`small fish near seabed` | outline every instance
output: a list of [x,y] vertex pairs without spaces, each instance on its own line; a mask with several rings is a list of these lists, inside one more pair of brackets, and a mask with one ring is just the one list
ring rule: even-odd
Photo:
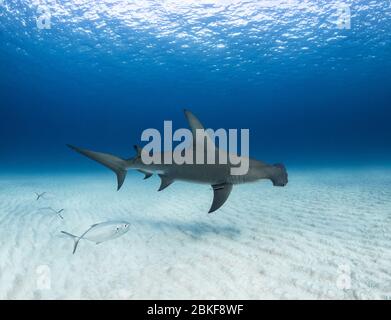
[[74,240],[73,254],[75,253],[79,242],[82,239],[90,241],[99,244],[103,242],[117,238],[123,235],[129,231],[130,223],[125,221],[108,221],[106,222],[98,223],[93,225],[88,229],[80,236],[74,235],[65,231],[60,231],[64,234],[70,237]]
[[60,219],[64,219],[64,218],[61,213],[66,209],[62,209],[58,210],[54,209],[51,207],[43,207],[45,208],[40,208],[40,210],[47,210],[52,212],[56,214],[57,214],[57,215]]
[[44,198],[44,197],[46,194],[46,192],[39,193],[35,192],[36,196],[36,200],[39,200],[40,198]]

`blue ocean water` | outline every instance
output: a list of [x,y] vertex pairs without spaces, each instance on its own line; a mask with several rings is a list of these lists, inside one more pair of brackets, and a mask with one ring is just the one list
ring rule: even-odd
[[[390,299],[391,223],[391,107],[391,1],[342,0],[338,1],[298,0],[0,0],[0,299]],[[172,120],[175,128],[188,127],[182,109],[190,109],[208,128],[250,128],[250,156],[271,163],[285,163],[290,180],[286,188],[274,187],[270,181],[235,186],[224,205],[213,214],[208,214],[215,196],[212,187],[177,181],[161,192],[156,192],[161,182],[156,174],[145,182],[140,172],[129,170],[127,179],[118,193],[113,172],[66,148],[70,144],[127,158],[134,156],[133,144],[140,144],[141,133],[148,128],[163,129],[163,120]],[[73,240],[60,231],[82,236],[93,224],[114,221],[129,221],[130,233],[97,245],[82,238],[76,254],[72,255]]]
[[[173,120],[174,127],[187,127],[182,111],[185,107],[192,110],[208,128],[250,128],[250,155],[269,162],[283,162],[288,166],[388,166],[391,159],[391,89],[391,7],[389,1],[256,1],[223,0],[179,1],[128,1],[122,0],[100,1],[21,1],[1,0],[0,6],[0,164],[3,172],[55,170],[98,169],[98,165],[77,156],[64,145],[70,143],[127,157],[133,155],[132,145],[140,142],[141,132],[147,128],[162,128],[164,120]],[[350,27],[340,25],[341,13],[345,14],[347,6],[350,10]],[[44,13],[50,16],[50,29],[40,29],[38,25]]]

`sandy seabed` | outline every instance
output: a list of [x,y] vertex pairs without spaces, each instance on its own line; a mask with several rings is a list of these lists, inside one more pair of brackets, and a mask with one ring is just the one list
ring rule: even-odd
[[[141,174],[130,172],[121,191],[115,192],[115,179],[111,173],[91,174],[0,175],[0,299],[335,299],[391,299],[391,169],[339,169],[335,170],[292,170],[287,188],[277,188],[266,182],[236,186],[226,204],[214,214],[207,214],[212,200],[212,189],[207,186],[176,182],[161,193],[156,192],[159,182],[157,176],[143,182]],[[63,230],[79,235],[94,223],[118,219],[130,221],[130,231],[122,237],[96,245],[82,239],[75,255],[72,254],[73,241],[59,232]],[[63,219],[43,207],[64,208]],[[36,200],[35,192],[48,192],[43,198]]]

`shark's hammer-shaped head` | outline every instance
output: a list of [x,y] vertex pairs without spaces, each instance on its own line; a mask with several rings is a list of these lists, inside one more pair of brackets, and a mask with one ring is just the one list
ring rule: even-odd
[[270,175],[269,177],[272,182],[274,186],[285,186],[288,182],[288,176],[287,171],[284,165],[282,164],[275,164],[271,166]]
[[264,179],[268,179],[272,182],[274,186],[285,186],[288,182],[288,176],[286,168],[283,164],[276,164],[270,165],[263,162],[254,159],[250,159],[250,169],[247,175],[247,179],[250,183],[250,181],[255,181]]

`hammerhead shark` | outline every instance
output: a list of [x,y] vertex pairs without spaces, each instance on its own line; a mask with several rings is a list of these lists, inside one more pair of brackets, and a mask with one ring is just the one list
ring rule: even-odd
[[[123,185],[128,168],[137,170],[145,175],[144,179],[148,179],[156,172],[161,179],[161,184],[158,191],[162,191],[175,181],[185,181],[194,183],[207,184],[212,186],[214,194],[213,201],[209,211],[211,213],[217,210],[225,203],[229,196],[234,185],[253,182],[263,179],[270,179],[274,186],[285,186],[288,182],[288,175],[285,166],[281,164],[270,165],[258,160],[248,158],[249,167],[247,173],[240,175],[232,175],[230,169],[234,166],[230,161],[226,163],[207,164],[199,164],[195,163],[191,164],[162,163],[158,164],[154,163],[149,164],[145,164],[142,159],[142,149],[136,145],[134,147],[137,153],[135,157],[128,159],[123,159],[109,154],[92,151],[68,145],[72,149],[101,164],[107,167],[115,172],[117,176],[117,191]],[[200,129],[204,130],[204,127],[194,114],[187,110],[184,111],[195,141],[195,132]],[[188,146],[195,155],[196,145]],[[218,148],[212,144],[208,144],[218,152]],[[158,156],[164,157],[164,152]]]

